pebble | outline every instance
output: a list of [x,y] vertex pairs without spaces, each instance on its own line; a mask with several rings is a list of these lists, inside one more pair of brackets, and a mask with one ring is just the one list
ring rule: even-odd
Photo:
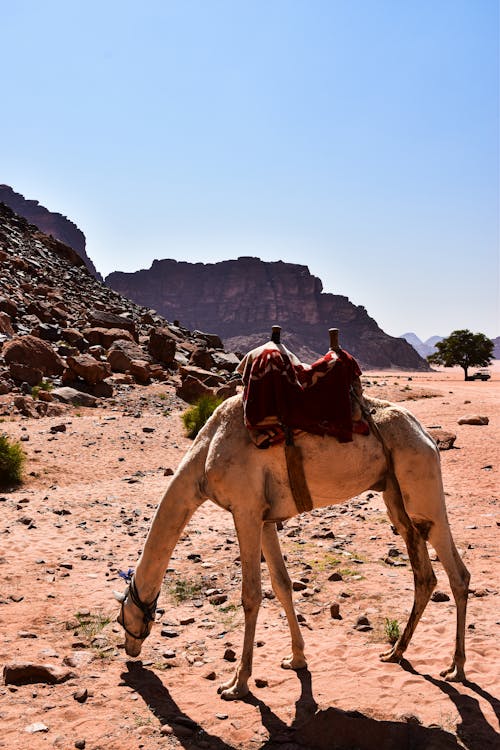
[[77,702],[81,703],[85,703],[88,697],[88,690],[85,688],[77,690],[73,693],[73,697]]
[[257,688],[263,688],[268,687],[268,680],[263,678],[255,678],[255,684]]
[[230,648],[227,648],[224,653],[223,659],[227,661],[232,662],[236,661],[236,654],[234,650]]
[[343,578],[341,574],[337,572],[333,572],[328,578],[328,580],[333,582],[335,581],[339,581],[343,580]]
[[292,583],[292,587],[294,591],[303,591],[307,588],[307,584],[299,580],[293,580]]
[[49,731],[49,727],[43,723],[41,722],[36,722],[32,724],[25,727],[25,732],[32,733],[44,732],[44,733]]
[[333,602],[330,606],[330,614],[332,619],[342,619],[342,617],[340,613],[340,604],[337,602]]
[[84,739],[79,739],[75,741],[75,745],[74,745],[77,750],[84,750],[84,749],[86,746],[86,740]]
[[210,670],[203,675],[205,680],[213,681],[216,679],[216,675],[215,671],[211,670]]
[[164,637],[170,638],[174,638],[179,636],[179,633],[175,630],[168,628],[163,628],[161,631],[161,636]]
[[431,596],[431,600],[435,602],[443,602],[448,601],[450,600],[450,596],[445,592],[439,590],[435,590]]
[[362,615],[357,618],[354,628],[355,629],[361,632],[365,632],[369,631],[373,629],[369,620],[366,615]]

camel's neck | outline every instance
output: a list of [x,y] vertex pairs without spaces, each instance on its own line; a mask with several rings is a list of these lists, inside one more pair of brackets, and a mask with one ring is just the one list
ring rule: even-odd
[[145,602],[153,601],[160,589],[167,566],[173,551],[184,528],[197,508],[206,499],[200,495],[199,486],[199,474],[196,470],[197,466],[196,455],[192,456],[193,460],[189,461],[189,453],[179,470],[173,478],[170,485],[158,507],[154,517],[140,558],[135,573],[135,580],[140,597]]

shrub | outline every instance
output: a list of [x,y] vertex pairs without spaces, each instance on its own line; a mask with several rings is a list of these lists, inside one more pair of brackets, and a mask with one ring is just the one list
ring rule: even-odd
[[223,399],[208,395],[204,395],[195,404],[182,414],[182,419],[189,438],[194,439],[209,418],[218,406],[222,403]]
[[11,484],[17,484],[21,482],[23,465],[26,459],[26,456],[18,442],[9,440],[3,433],[0,437],[0,485],[4,486]]
[[43,380],[42,382],[35,386],[31,390],[31,395],[34,400],[38,399],[40,391],[44,391],[49,392],[53,390],[53,383],[47,380]]
[[396,619],[385,618],[384,630],[388,641],[392,644],[396,643],[400,635],[400,632],[398,620]]

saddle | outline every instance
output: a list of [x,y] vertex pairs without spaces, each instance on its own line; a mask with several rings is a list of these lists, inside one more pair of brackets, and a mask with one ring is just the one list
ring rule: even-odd
[[271,341],[249,352],[238,366],[244,385],[244,421],[252,440],[257,447],[263,449],[284,442],[289,483],[298,512],[310,511],[313,505],[304,472],[301,448],[295,444],[295,437],[301,432],[333,436],[341,442],[351,442],[353,434],[369,435],[369,426],[362,418],[362,389],[360,379],[361,371],[354,357],[338,347],[332,349],[311,365],[304,364],[274,336]]

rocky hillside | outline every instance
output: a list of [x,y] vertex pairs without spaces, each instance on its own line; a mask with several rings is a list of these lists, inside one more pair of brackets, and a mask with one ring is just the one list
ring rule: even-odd
[[201,326],[218,331],[229,349],[245,351],[265,341],[273,323],[283,327],[283,341],[305,361],[313,359],[328,350],[328,327],[339,327],[342,346],[353,354],[364,368],[397,368],[427,370],[429,366],[406,341],[385,334],[362,306],[354,306],[347,297],[323,292],[321,280],[311,274],[306,266],[281,262],[265,262],[253,257],[241,257],[236,260],[210,264],[179,262],[172,260],[155,260],[150,269],[130,273],[114,272],[105,279],[108,285],[138,303],[155,309],[166,317],[180,319],[188,328]]
[[86,252],[86,239],[84,234],[71,220],[59,213],[52,212],[40,205],[37,200],[27,199],[21,194],[16,192],[8,185],[0,184],[0,202],[11,208],[16,214],[23,217],[33,224],[45,234],[51,236],[74,249],[83,260],[86,266],[95,277],[103,280]]
[[236,382],[230,378],[239,360],[235,355],[226,353],[218,336],[173,325],[159,315],[126,299],[93,277],[76,251],[48,236],[0,203],[0,396],[13,395],[14,400],[1,400],[5,415],[13,407],[30,416],[43,415],[60,409],[59,402],[69,401],[91,406],[99,399],[111,399],[116,390],[148,385],[154,381],[166,381],[176,386],[178,397],[190,402],[206,392],[225,397],[235,392]]

